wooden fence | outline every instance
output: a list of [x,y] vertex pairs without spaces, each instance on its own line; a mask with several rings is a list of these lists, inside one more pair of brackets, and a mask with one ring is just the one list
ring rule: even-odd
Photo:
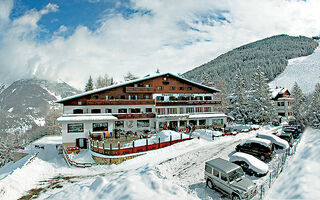
[[135,153],[145,152],[147,151],[154,150],[166,147],[182,141],[190,140],[193,138],[182,138],[182,134],[181,133],[180,139],[174,140],[172,140],[172,136],[170,136],[170,141],[162,142],[161,142],[160,138],[159,138],[157,143],[152,144],[148,144],[148,139],[146,139],[146,145],[140,146],[135,146],[135,142],[133,140],[132,145],[132,147],[127,147],[121,148],[119,142],[118,145],[114,146],[110,143],[107,147],[104,142],[95,141],[90,139],[90,147],[93,152],[99,153],[105,155],[113,156],[120,155],[125,155]]

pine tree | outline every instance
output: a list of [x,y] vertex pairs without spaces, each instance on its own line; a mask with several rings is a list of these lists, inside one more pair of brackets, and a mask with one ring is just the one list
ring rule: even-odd
[[124,77],[124,81],[129,81],[134,80],[139,78],[130,72],[128,72]]
[[315,89],[313,93],[312,94],[311,100],[308,111],[309,124],[313,127],[316,128],[320,128],[320,83],[317,83],[315,87]]
[[248,109],[247,111],[248,98],[244,81],[241,74],[239,70],[238,70],[235,78],[234,91],[233,95],[232,96],[230,108],[230,114],[233,118],[234,116],[235,121],[241,123],[247,123],[248,119]]
[[229,105],[227,90],[227,87],[225,82],[220,76],[217,81],[216,87],[221,91],[216,95],[217,97],[221,102],[221,110],[223,113],[227,113],[227,109]]
[[251,122],[259,124],[266,123],[270,122],[275,119],[276,115],[275,107],[274,103],[271,99],[271,92],[265,76],[263,71],[262,71],[260,67],[258,67],[256,72],[254,75],[251,86],[249,98],[249,102],[248,106],[250,119]]
[[93,81],[91,77],[92,76],[90,76],[87,83],[86,82],[85,91],[88,91],[93,90]]
[[299,124],[305,125],[307,122],[306,118],[307,116],[306,109],[307,111],[307,98],[303,93],[301,89],[295,81],[294,87],[293,85],[292,95],[291,95],[294,100],[292,105],[293,115],[296,120]]

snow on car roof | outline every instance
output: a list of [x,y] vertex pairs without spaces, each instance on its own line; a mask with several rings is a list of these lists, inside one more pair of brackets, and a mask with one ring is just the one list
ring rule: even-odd
[[275,135],[266,133],[258,133],[257,136],[259,138],[267,139],[271,141],[271,142],[280,146],[284,148],[285,149],[289,148],[289,145],[287,141]]
[[269,147],[271,147],[269,146],[273,143],[271,141],[267,139],[257,138],[251,138],[253,139],[249,139],[244,142],[247,143],[258,143],[264,146]]
[[230,161],[232,162],[239,161],[243,161],[247,163],[251,169],[258,173],[263,174],[267,173],[269,171],[268,166],[267,164],[253,156],[245,153],[240,152],[236,152],[230,157]]

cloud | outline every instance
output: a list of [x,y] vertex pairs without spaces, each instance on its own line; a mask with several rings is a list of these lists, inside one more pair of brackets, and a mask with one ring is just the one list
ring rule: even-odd
[[38,41],[37,36],[44,30],[37,24],[42,16],[50,12],[58,12],[58,5],[49,4],[40,11],[31,10],[19,18],[10,21],[8,16],[12,7],[12,1],[0,2],[0,18],[8,19],[4,25],[0,23],[0,71],[3,80],[7,81],[34,76],[51,79],[61,79],[78,88],[82,89],[89,76],[97,77],[106,73],[120,80],[128,70],[140,76],[153,72],[158,68],[163,72],[182,73],[211,60],[222,53],[243,44],[277,34],[304,35],[311,36],[320,34],[320,14],[319,10],[320,2],[316,0],[305,1],[265,0],[258,1],[252,0],[201,0],[197,1],[189,0],[177,0],[173,2],[169,0],[133,0],[125,6],[132,11],[128,14],[124,15],[115,9],[106,9],[106,14],[99,19],[99,25],[97,29],[91,30],[84,26],[78,26],[71,35],[64,36],[69,27],[61,26],[48,41]]

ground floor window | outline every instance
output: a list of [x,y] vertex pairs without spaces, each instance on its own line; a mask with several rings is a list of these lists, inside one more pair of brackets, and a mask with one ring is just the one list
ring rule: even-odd
[[206,120],[205,119],[203,120],[199,120],[199,125],[202,126],[206,125]]
[[278,113],[279,116],[285,116],[285,113],[281,112],[282,113]]
[[116,121],[115,123],[115,127],[118,128],[124,128],[124,121]]
[[180,127],[186,127],[187,125],[187,121],[180,121]]
[[82,123],[72,123],[74,124],[69,124],[67,125],[67,129],[68,133],[79,132],[84,132],[84,124]]
[[83,109],[74,109],[73,112],[73,114],[83,114]]
[[101,109],[93,109],[92,108],[91,113],[101,113]]
[[212,124],[215,125],[219,125],[223,124],[223,119],[212,119]]
[[149,127],[150,125],[149,120],[137,120],[137,127],[140,128],[145,127]]
[[159,128],[163,128],[164,126],[165,124],[166,126],[166,122],[159,122]]
[[108,123],[106,122],[102,123],[93,123],[93,132],[100,131],[108,131]]
[[197,120],[189,120],[189,124],[192,125],[197,125]]

